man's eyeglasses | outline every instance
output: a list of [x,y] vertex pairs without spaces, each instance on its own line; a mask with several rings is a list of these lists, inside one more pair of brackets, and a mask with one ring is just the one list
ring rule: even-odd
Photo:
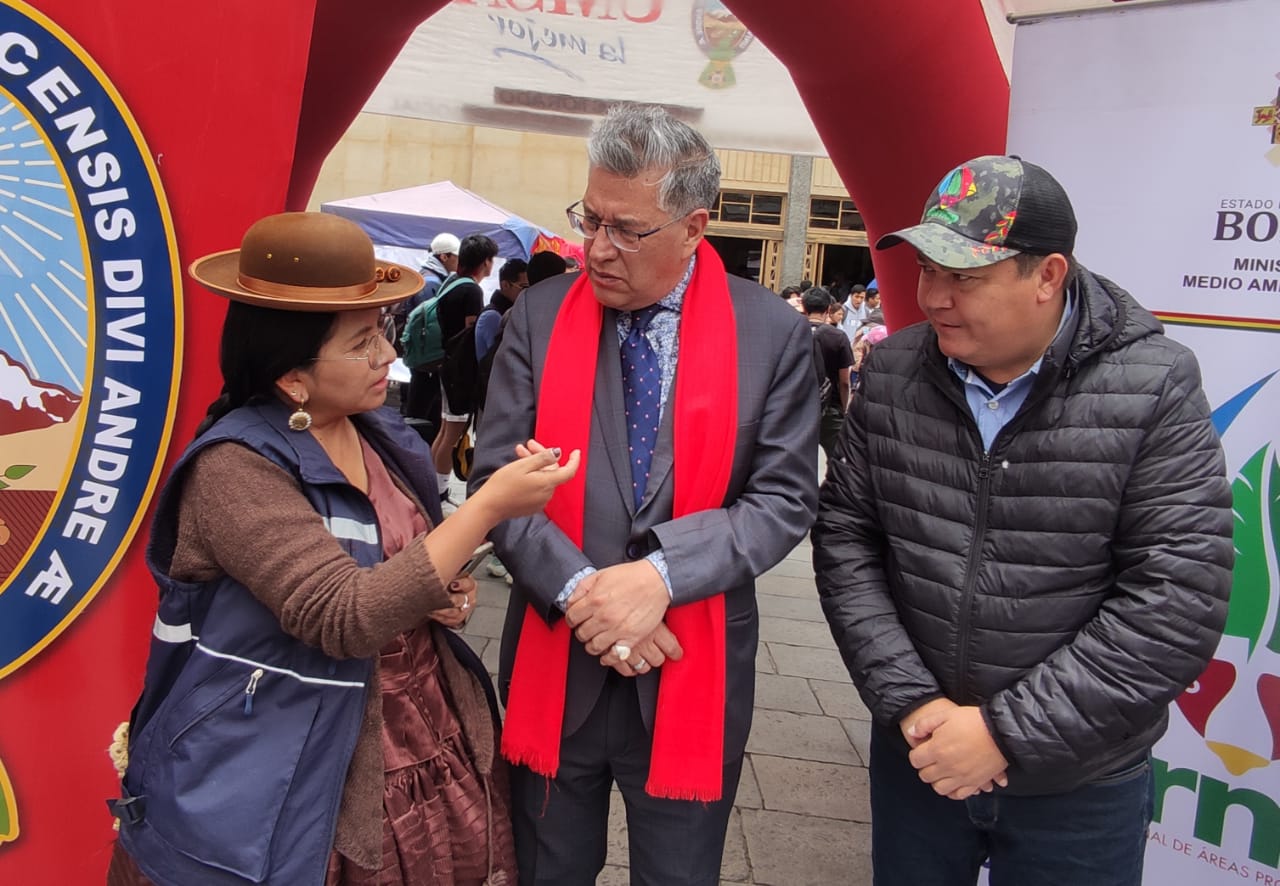
[[363,359],[371,369],[378,369],[381,363],[380,345],[388,345],[394,352],[394,345],[386,331],[382,330],[374,333],[345,354],[334,357],[316,357],[311,359],[315,361],[338,360],[359,361]]
[[600,230],[604,229],[609,240],[618,250],[630,253],[638,252],[642,240],[685,218],[688,214],[674,218],[663,224],[648,231],[638,232],[625,228],[603,223],[584,214],[577,209],[583,204],[578,201],[566,209],[567,218],[571,229],[585,239],[594,239]]

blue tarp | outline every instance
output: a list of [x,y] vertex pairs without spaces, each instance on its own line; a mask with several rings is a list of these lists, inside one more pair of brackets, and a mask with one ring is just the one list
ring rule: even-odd
[[461,238],[473,233],[483,233],[497,242],[500,257],[528,259],[539,232],[551,237],[555,235],[465,189],[445,181],[436,183],[324,203],[320,211],[339,215],[358,223],[376,245],[425,251],[436,234],[447,232]]

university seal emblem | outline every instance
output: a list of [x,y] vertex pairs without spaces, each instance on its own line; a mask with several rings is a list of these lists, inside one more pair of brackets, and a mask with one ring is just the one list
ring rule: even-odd
[[[120,94],[80,45],[40,12],[14,0],[0,0],[0,678],[12,674],[64,633],[108,579],[139,526],[156,483],[169,438],[180,362],[181,279],[173,228],[153,160]],[[17,836],[17,812],[0,763],[0,842]]]

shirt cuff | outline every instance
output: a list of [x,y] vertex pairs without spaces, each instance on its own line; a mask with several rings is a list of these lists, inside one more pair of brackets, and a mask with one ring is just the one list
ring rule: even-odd
[[596,572],[598,570],[593,566],[588,566],[583,568],[570,577],[563,588],[554,601],[554,605],[563,613],[567,608],[567,601],[578,584],[582,580],[587,576]]
[[645,559],[649,561],[658,571],[666,587],[669,599],[674,600],[674,595],[669,575],[669,571],[664,551],[660,549],[654,551],[647,555]]

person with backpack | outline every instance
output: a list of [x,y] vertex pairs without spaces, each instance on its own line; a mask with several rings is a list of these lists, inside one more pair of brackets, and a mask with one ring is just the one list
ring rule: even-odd
[[443,232],[434,237],[430,245],[430,252],[421,269],[425,282],[419,301],[434,295],[447,278],[457,273],[459,260],[460,239],[451,233]]
[[813,340],[815,373],[818,379],[821,411],[819,425],[819,443],[829,459],[840,431],[850,394],[850,371],[853,361],[853,354],[848,340],[840,330],[827,321],[833,298],[824,288],[815,286],[807,290],[801,297],[803,307],[810,323]]
[[475,332],[473,327],[484,307],[484,295],[479,283],[491,273],[499,249],[492,239],[482,234],[470,234],[461,241],[458,258],[458,281],[442,288],[434,304],[445,353],[440,369],[442,402],[441,427],[432,444],[432,455],[442,496],[448,500],[448,485],[453,466],[453,448],[469,425],[474,404],[474,390],[477,366],[475,356]]
[[395,337],[393,341],[399,355],[404,356],[401,341],[408,317],[415,308],[434,297],[445,282],[455,274],[457,267],[457,254],[460,244],[458,237],[443,231],[431,241],[430,252],[419,270],[424,282],[423,287],[407,299],[389,308],[388,313],[395,321]]
[[429,371],[435,374],[441,367],[446,357],[446,345],[439,314],[441,299],[456,287],[470,281],[467,277],[451,276],[444,284],[436,296],[422,303],[411,312],[400,340],[404,362],[413,371]]
[[399,354],[412,372],[407,392],[401,399],[401,412],[407,418],[424,420],[430,423],[430,432],[426,436],[429,441],[439,426],[440,408],[438,376],[434,368],[422,365],[440,361],[444,355],[432,359],[421,356],[422,338],[419,334],[419,352],[410,357],[405,330],[414,310],[433,299],[456,275],[460,242],[456,236],[443,231],[431,241],[429,254],[420,271],[425,281],[422,290],[390,311],[395,324],[395,342]]

